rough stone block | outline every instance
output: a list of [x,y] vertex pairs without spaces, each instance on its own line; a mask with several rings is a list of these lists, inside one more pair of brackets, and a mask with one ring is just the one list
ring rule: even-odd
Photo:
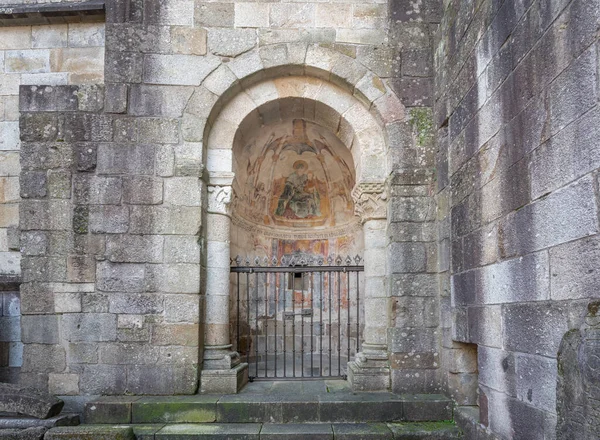
[[[210,27],[233,27],[234,23],[234,3],[209,3],[198,1],[195,4],[194,16],[195,24],[199,26]],[[236,27],[242,26],[236,22]]]
[[188,346],[198,346],[199,340],[199,326],[196,324],[165,324],[161,325],[154,325],[152,332],[152,345],[165,345]]
[[19,184],[20,182],[20,196],[23,198],[44,198],[47,193],[47,174],[42,171],[35,171],[25,172],[25,171],[21,173]]
[[515,351],[552,357],[556,355],[561,339],[568,329],[574,327],[575,323],[579,322],[585,313],[585,304],[581,302],[557,303],[545,301],[534,303],[503,305],[503,319],[502,323],[505,349]]
[[164,259],[166,263],[200,263],[200,249],[199,238],[196,236],[166,236],[164,244]]
[[486,306],[484,307],[468,307],[468,332],[469,342],[499,348],[503,346],[502,335],[502,315],[500,306]]
[[[597,224],[597,208],[594,202],[593,187],[591,177],[586,176],[572,184],[554,192],[544,199],[535,202],[507,216],[501,221],[500,226],[503,247],[505,256],[522,255],[547,247],[553,246],[588,235],[595,234],[598,229]],[[568,229],[563,226],[569,224]]]
[[119,314],[160,314],[163,310],[163,296],[159,294],[137,293],[130,294],[122,293],[111,294],[109,298],[109,312]]
[[425,271],[427,258],[424,243],[409,242],[404,243],[392,243],[390,246],[390,257],[393,262],[391,268],[393,273],[404,273],[421,272]]
[[127,232],[129,223],[129,209],[127,206],[111,205],[94,205],[89,207],[89,228],[92,233],[123,233]]
[[102,291],[113,292],[144,292],[145,268],[143,264],[99,262],[97,265],[97,288]]
[[173,295],[164,295],[164,316],[166,322],[181,322],[196,323],[200,322],[200,296],[196,294],[175,294]]
[[556,300],[581,299],[594,296],[595,287],[599,283],[597,270],[600,256],[600,244],[596,236],[582,239],[555,247],[550,250],[550,257],[551,265],[550,269],[551,299]]
[[141,343],[119,343],[117,344],[104,344],[99,349],[100,362],[103,364],[122,364],[129,365],[133,364],[138,365],[154,364],[157,362],[159,351],[157,347],[151,346]]
[[147,287],[160,291],[168,293],[198,293],[200,288],[199,265],[195,264],[161,264],[159,265],[153,265],[148,267],[148,274]]
[[197,235],[200,230],[201,215],[199,207],[192,207],[176,206],[167,208],[163,207],[145,206],[131,206],[131,221],[129,232],[133,234],[165,234],[188,235]]
[[81,425],[83,426],[69,427],[55,427],[48,431],[44,437],[50,440],[84,440],[98,438],[109,440],[133,440],[136,438],[133,431],[133,428],[129,426],[107,425],[99,425],[95,426]]
[[315,26],[315,4],[308,3],[299,5],[287,4],[282,3],[271,5],[270,12],[270,26],[276,28],[310,28]]
[[121,365],[105,365],[99,364],[97,365],[85,365],[83,372],[80,378],[80,388],[82,392],[90,395],[115,394],[122,394],[126,388],[126,367]]
[[[199,85],[211,72],[217,68],[220,63],[220,59],[213,56],[200,57],[192,55],[157,55],[153,54],[144,56],[144,82],[157,84],[174,85]],[[209,33],[209,48],[211,47],[210,38],[211,38]]]
[[235,3],[234,14],[234,23],[235,27],[247,27],[252,28],[265,27],[269,27],[269,5],[267,4],[245,2]]
[[152,24],[171,25],[192,26],[194,22],[194,0],[172,0],[167,2],[160,0],[149,0],[144,2],[144,20]]
[[24,344],[23,349],[23,360],[22,373],[48,373],[52,372],[63,373],[66,367],[66,357],[64,348],[58,345],[36,344]]
[[179,133],[179,121],[176,119],[149,118],[145,119],[139,119],[139,139],[142,142],[157,143],[178,143],[180,138]]
[[143,53],[121,52],[108,50],[106,54],[106,63],[105,78],[107,82],[124,83],[139,83],[142,81],[143,63]]
[[118,204],[121,202],[122,190],[122,182],[120,177],[104,177],[79,174],[74,177],[73,182],[73,194],[74,202],[80,204]]
[[62,333],[67,340],[73,342],[95,342],[113,341],[116,339],[117,319],[116,315],[104,313],[74,313],[72,314],[64,314],[61,318],[61,325]]
[[111,236],[107,237],[106,248],[106,255],[111,262],[118,262],[139,263],[143,262],[154,263],[162,262],[163,250],[163,237],[154,235],[121,235],[117,236]]
[[26,416],[34,417],[40,419],[46,419],[58,415],[63,407],[64,402],[50,395],[37,391],[33,389],[5,383],[2,383],[0,387],[0,394],[2,397],[0,400],[0,410],[9,413],[19,413]]
[[50,393],[56,395],[78,395],[79,391],[79,375],[75,374],[62,374],[50,373],[48,385]]
[[388,331],[388,338],[390,342],[390,351],[397,353],[405,353],[416,352],[420,353],[433,352],[437,351],[438,328],[390,328]]
[[123,199],[126,203],[135,204],[160,204],[163,199],[163,183],[162,179],[150,176],[129,176],[124,178]]
[[21,317],[21,326],[22,330],[21,335],[21,340],[23,343],[44,344],[59,344],[58,319],[58,315],[25,315]]
[[85,423],[90,424],[123,423],[127,424],[131,423],[131,412],[132,403],[140,399],[140,397],[132,396],[106,396],[85,404],[84,417]]
[[108,142],[112,140],[113,133],[112,118],[106,115],[100,115],[84,113],[77,113],[71,114],[67,113],[64,117],[64,121],[59,134],[60,138],[67,142],[93,141],[100,142]]
[[97,170],[99,174],[152,174],[154,170],[154,147],[150,145],[135,145],[124,149],[121,145],[111,144],[100,144],[98,148],[97,158],[98,158]]
[[131,365],[127,367],[127,389],[136,394],[151,394],[162,395],[185,394],[192,394],[196,392],[198,383],[197,366],[189,364],[185,366],[167,365]]
[[164,180],[164,199],[165,203],[169,203],[174,205],[191,206],[200,206],[201,202],[201,182],[199,178],[195,177],[173,177]]

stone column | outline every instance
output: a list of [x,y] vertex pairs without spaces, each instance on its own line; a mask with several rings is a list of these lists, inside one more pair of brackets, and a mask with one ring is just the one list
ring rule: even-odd
[[230,339],[229,304],[230,264],[230,235],[231,219],[229,209],[232,190],[231,185],[233,178],[232,174],[210,175],[208,190],[208,204],[206,222],[207,233],[206,262],[205,333],[203,366],[200,389],[201,393],[224,393],[228,394],[237,393],[246,383],[248,379],[248,365],[241,362],[239,354],[232,350]]
[[356,356],[355,361],[348,363],[348,377],[353,389],[357,391],[381,391],[390,389],[390,371],[387,341],[387,330],[389,318],[389,299],[387,293],[386,225],[387,196],[385,183],[381,182],[357,183],[352,193],[355,204],[355,212],[360,218],[363,225],[364,237],[364,261],[365,269],[364,274],[365,288],[364,297],[365,325],[361,350]]

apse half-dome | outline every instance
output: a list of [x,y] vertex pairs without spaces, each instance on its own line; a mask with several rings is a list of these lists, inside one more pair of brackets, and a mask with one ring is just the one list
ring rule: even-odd
[[317,124],[300,119],[290,119],[261,127],[253,133],[237,139],[234,155],[236,175],[234,186],[234,215],[248,222],[274,229],[337,228],[356,223],[351,192],[355,182],[354,165],[350,151],[330,130]]

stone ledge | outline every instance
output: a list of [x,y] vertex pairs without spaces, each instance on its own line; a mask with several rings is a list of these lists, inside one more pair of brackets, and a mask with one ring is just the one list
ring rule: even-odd
[[99,21],[104,21],[105,17],[105,0],[89,0],[80,2],[64,1],[58,3],[40,4],[8,5],[0,7],[0,27],[27,25],[54,24]]

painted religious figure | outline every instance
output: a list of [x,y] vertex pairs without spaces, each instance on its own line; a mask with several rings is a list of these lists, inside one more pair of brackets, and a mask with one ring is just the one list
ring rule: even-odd
[[308,164],[302,160],[298,160],[294,162],[292,167],[294,171],[286,178],[283,191],[279,197],[276,210],[275,215],[291,220],[300,219],[309,219],[322,216],[320,207],[321,203],[317,180],[312,172],[308,170]]

